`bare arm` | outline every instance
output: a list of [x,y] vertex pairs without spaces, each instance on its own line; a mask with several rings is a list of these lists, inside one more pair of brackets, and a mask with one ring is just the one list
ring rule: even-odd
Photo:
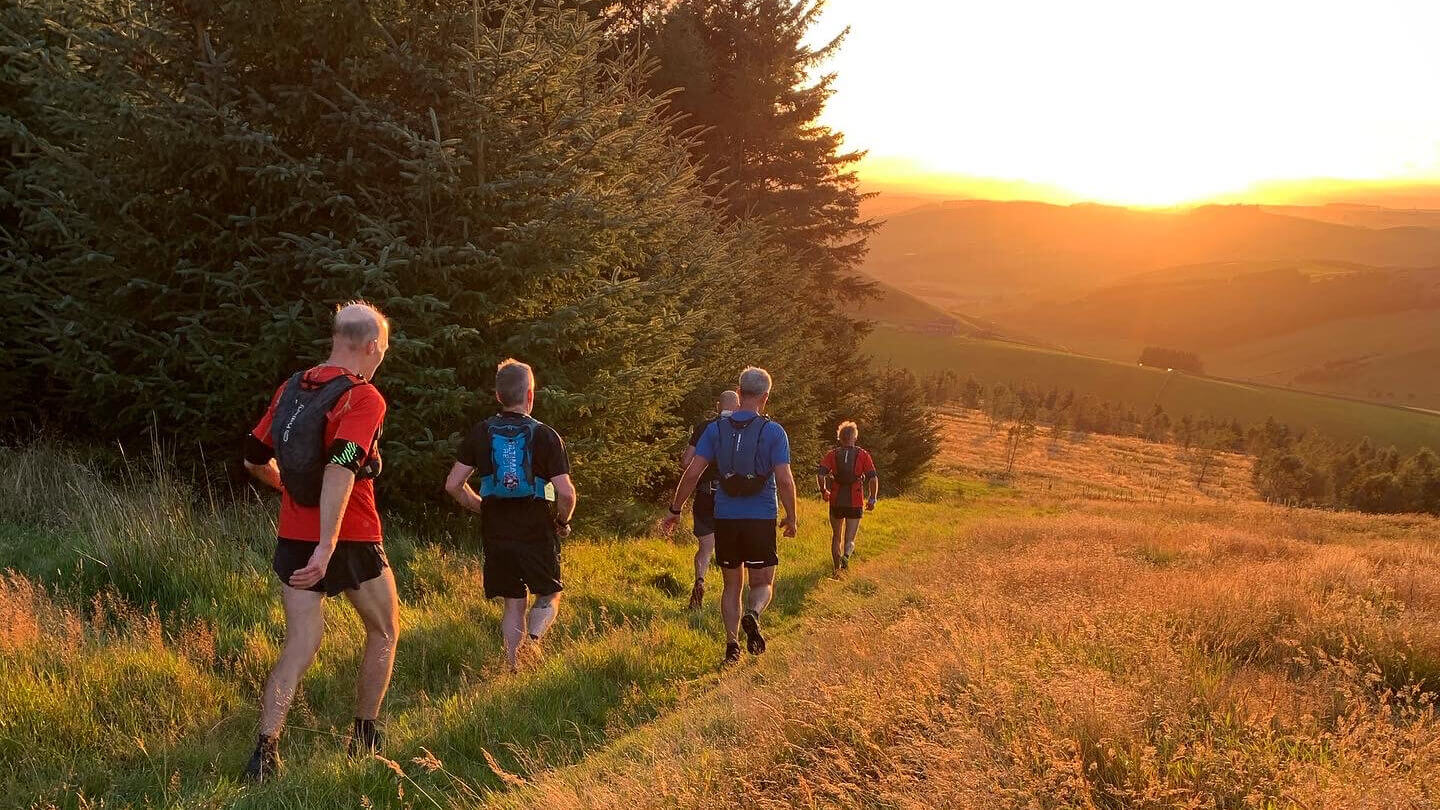
[[556,498],[556,513],[560,522],[568,524],[573,516],[577,502],[577,492],[570,474],[563,474],[550,479],[550,483],[554,486]]
[[454,500],[467,510],[477,513],[481,511],[482,497],[469,485],[469,479],[475,469],[457,461],[452,466],[445,483],[445,490]]
[[672,515],[681,510],[694,491],[700,479],[710,464],[710,460],[692,453],[692,458],[681,478],[671,502],[670,510]]
[[252,477],[276,490],[283,490],[280,475],[276,461],[272,458],[264,464],[255,464],[247,460],[244,463],[245,468]]
[[681,456],[680,463],[682,472],[687,469],[694,458],[696,453],[696,449],[694,445],[687,445]]
[[827,486],[828,480],[828,476],[824,474],[817,474],[816,478],[818,490],[822,497],[828,499],[829,492]]
[[784,508],[786,515],[784,520],[786,537],[794,537],[797,522],[796,499],[796,486],[791,465],[787,463],[778,465],[774,469],[778,496],[781,504]]
[[355,483],[355,473],[347,467],[328,463],[324,469],[320,503],[320,530],[319,541],[306,566],[294,572],[290,578],[289,584],[293,587],[303,589],[315,585],[323,578],[338,541],[340,525]]
[[878,500],[878,493],[880,486],[880,480],[877,474],[871,477],[867,480],[868,500],[873,501]]

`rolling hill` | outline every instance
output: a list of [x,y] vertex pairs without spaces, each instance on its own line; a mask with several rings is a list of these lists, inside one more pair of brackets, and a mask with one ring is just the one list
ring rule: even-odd
[[1211,206],[1188,210],[1138,210],[1092,205],[967,201],[925,206],[895,216],[874,236],[866,273],[950,313],[962,312],[989,325],[989,334],[1129,363],[1149,344],[1197,352],[1213,374],[1333,394],[1440,409],[1440,384],[1432,370],[1440,348],[1440,228],[1423,227],[1440,221],[1440,212],[1395,210],[1365,206]]
[[1188,210],[1139,210],[1097,205],[1061,206],[1030,202],[959,201],[919,208],[893,216],[872,238],[865,273],[946,308],[957,308],[987,316],[983,308],[1037,295],[1055,298],[1084,291],[1142,273],[1170,267],[1229,261],[1299,261],[1320,259],[1382,267],[1425,268],[1440,265],[1440,229],[1412,227],[1373,229],[1270,213],[1251,206],[1211,206]]
[[1421,446],[1440,447],[1440,415],[1417,410],[1310,393],[1254,383],[1175,373],[1123,362],[1007,342],[959,337],[938,337],[878,328],[870,337],[866,349],[879,360],[912,369],[920,374],[951,369],[962,376],[971,375],[983,383],[1032,384],[1065,389],[1131,405],[1142,411],[1158,403],[1173,415],[1210,416],[1252,424],[1272,417],[1297,429],[1316,429],[1334,438],[1353,441],[1368,437],[1381,446],[1392,445],[1409,452]]

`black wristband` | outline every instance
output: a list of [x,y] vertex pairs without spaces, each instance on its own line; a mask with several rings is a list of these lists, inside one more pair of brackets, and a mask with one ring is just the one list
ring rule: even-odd
[[677,509],[673,506],[670,506],[669,509],[670,514],[675,516],[679,516],[683,513],[683,509]]

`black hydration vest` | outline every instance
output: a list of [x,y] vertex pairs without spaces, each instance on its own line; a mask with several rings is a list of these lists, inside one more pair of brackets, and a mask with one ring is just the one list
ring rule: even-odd
[[[276,403],[271,426],[271,439],[282,482],[292,501],[302,506],[313,507],[319,505],[325,467],[328,462],[325,434],[328,414],[340,397],[357,385],[369,385],[345,373],[319,385],[305,382],[303,370],[292,376]],[[378,474],[377,458],[370,463],[375,469],[367,478]]]
[[759,441],[765,427],[771,420],[767,417],[758,415],[742,422],[730,417],[723,417],[716,420],[718,445],[714,465],[718,475],[720,489],[731,497],[744,497],[758,494],[764,490],[773,470],[760,471]]
[[853,446],[849,447],[841,446],[834,449],[835,468],[833,476],[837,484],[843,486],[850,486],[859,480],[855,472],[855,467],[858,460],[859,446]]

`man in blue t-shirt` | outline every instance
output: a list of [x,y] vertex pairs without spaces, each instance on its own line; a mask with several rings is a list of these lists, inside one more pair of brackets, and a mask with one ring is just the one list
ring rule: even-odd
[[[708,467],[713,464],[720,483],[715,499],[715,559],[723,574],[722,614],[727,631],[726,664],[740,660],[739,633],[743,628],[749,653],[763,654],[765,645],[758,618],[772,598],[775,568],[778,564],[777,543],[778,500],[785,507],[785,519],[780,522],[786,538],[796,536],[796,490],[791,468],[788,436],[780,425],[763,415],[773,381],[766,370],[750,366],[741,373],[739,381],[740,407],[733,414],[710,424],[699,439],[693,457],[678,486],[661,530],[668,534],[678,522],[685,503]],[[741,613],[741,594],[748,573],[749,591]]]

